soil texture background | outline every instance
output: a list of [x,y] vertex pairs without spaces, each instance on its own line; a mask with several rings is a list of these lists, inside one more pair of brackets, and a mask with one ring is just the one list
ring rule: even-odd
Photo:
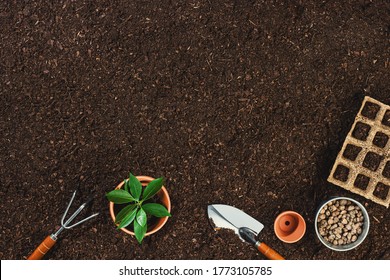
[[[94,192],[95,200],[86,213],[101,212],[97,218],[71,230],[63,232],[54,248],[46,255],[46,259],[265,259],[262,255],[229,232],[215,232],[208,221],[207,205],[213,203],[229,204],[243,210],[266,225],[259,237],[288,259],[390,259],[390,213],[387,208],[328,183],[326,179],[365,95],[390,105],[390,1],[237,1],[229,0],[207,1],[9,1],[0,3],[0,258],[5,259],[25,259],[46,236],[58,228],[63,213],[74,189],[80,184],[75,206]],[[162,230],[150,237],[140,246],[134,238],[116,230],[110,216],[105,195],[130,173],[165,178],[172,203],[172,216]],[[365,205],[371,220],[369,235],[359,247],[347,252],[330,251],[318,241],[314,228],[314,215],[321,202],[333,196],[349,196]],[[306,219],[307,233],[298,243],[286,244],[277,239],[273,231],[273,221],[284,210],[296,210]]]

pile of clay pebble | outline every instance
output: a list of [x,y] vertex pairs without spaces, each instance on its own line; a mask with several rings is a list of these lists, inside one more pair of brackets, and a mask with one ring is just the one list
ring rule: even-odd
[[364,217],[361,208],[348,200],[343,199],[331,201],[324,205],[320,211],[317,221],[318,231],[324,240],[336,246],[345,245],[355,242],[360,234],[362,234]]

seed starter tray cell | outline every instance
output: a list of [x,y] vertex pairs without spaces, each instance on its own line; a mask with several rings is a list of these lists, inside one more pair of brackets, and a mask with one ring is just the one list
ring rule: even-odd
[[389,176],[390,156],[390,133],[389,118],[390,106],[380,102],[370,97],[366,96],[351,128],[336,159],[332,169],[328,178],[329,182],[369,199],[374,202],[389,208],[390,202],[390,180]]

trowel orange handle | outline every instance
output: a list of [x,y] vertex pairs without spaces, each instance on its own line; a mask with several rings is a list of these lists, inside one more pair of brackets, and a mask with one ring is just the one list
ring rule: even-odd
[[35,250],[28,258],[28,260],[39,260],[43,258],[43,257],[50,249],[56,242],[51,236],[52,235],[48,235],[44,240]]
[[278,253],[270,247],[269,246],[262,242],[258,244],[257,249],[265,256],[269,259],[272,260],[284,260],[284,258]]

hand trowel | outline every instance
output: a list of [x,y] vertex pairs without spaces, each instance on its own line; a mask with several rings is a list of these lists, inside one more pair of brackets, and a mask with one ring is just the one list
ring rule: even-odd
[[242,240],[247,242],[251,244],[257,248],[263,255],[269,259],[274,260],[284,260],[284,258],[278,253],[263,242],[260,242],[257,238],[258,235],[265,226],[255,219],[244,212],[234,207],[228,205],[218,204],[214,204],[212,205],[208,205],[208,216],[212,223],[215,230],[222,228],[230,229],[234,231]]

